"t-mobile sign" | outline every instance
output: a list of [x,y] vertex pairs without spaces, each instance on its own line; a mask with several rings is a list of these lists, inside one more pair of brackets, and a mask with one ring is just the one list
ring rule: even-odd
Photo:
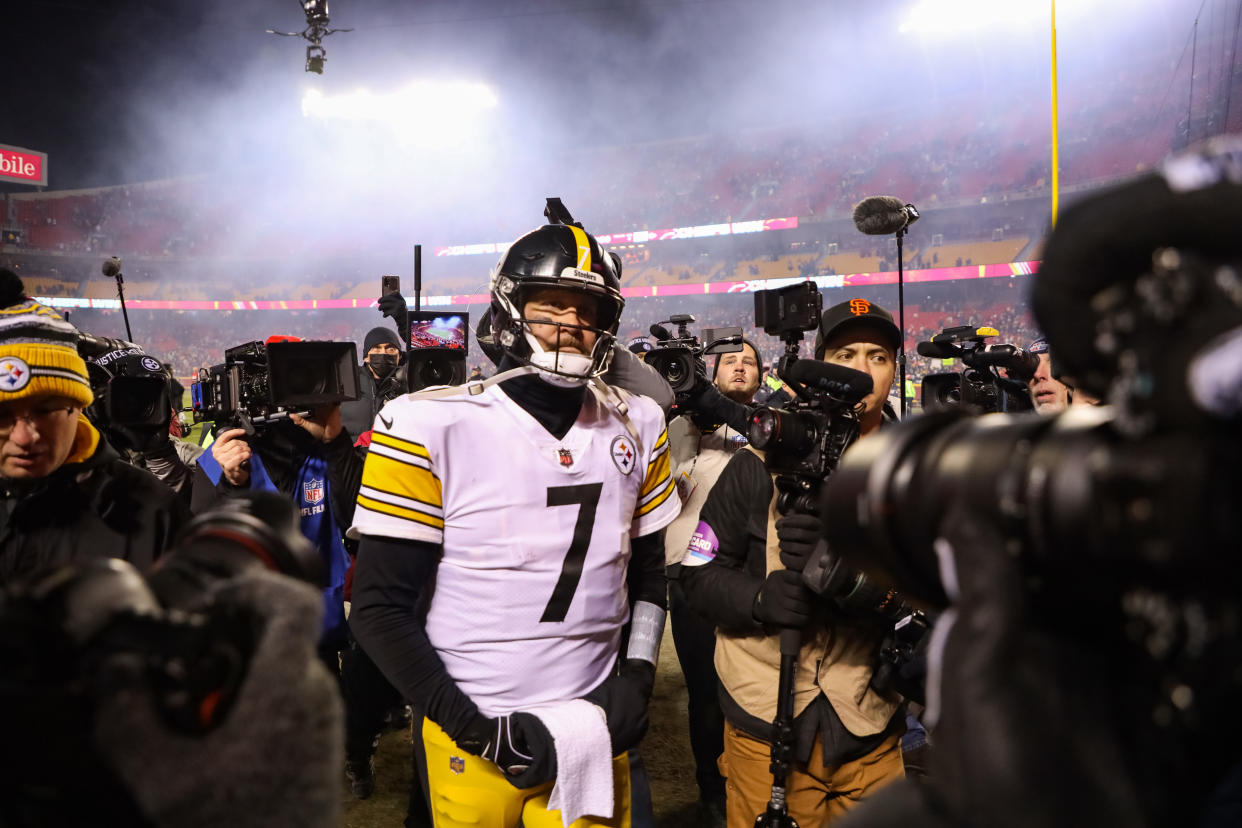
[[43,186],[47,186],[47,154],[23,148],[0,144],[0,181],[8,181]]

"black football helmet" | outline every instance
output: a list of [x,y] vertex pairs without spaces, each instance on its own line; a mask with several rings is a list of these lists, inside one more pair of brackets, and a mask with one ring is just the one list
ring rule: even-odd
[[[490,323],[495,344],[521,362],[536,366],[547,381],[565,385],[581,384],[604,373],[609,366],[624,300],[620,290],[621,263],[616,254],[604,251],[597,240],[571,219],[558,200],[549,199],[548,217],[552,222],[522,236],[508,248],[499,261],[491,279]],[[595,325],[570,324],[539,319],[527,320],[521,311],[534,293],[544,289],[560,289],[585,294],[596,301]],[[594,331],[596,340],[590,355],[545,350],[531,332],[529,325],[532,321],[543,324]]]

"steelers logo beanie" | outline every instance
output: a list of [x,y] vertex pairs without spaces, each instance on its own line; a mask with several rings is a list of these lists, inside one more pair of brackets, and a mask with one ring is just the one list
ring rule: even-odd
[[26,297],[20,281],[11,271],[0,272],[0,404],[37,395],[57,395],[67,398],[84,407],[90,405],[93,400],[86,364],[77,351],[78,331],[51,308]]

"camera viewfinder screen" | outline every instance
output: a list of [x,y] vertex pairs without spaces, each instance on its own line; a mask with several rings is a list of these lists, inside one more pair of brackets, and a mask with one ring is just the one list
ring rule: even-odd
[[430,316],[420,319],[416,318],[411,321],[410,349],[443,348],[465,351],[467,349],[468,323],[466,314],[452,314],[440,316]]

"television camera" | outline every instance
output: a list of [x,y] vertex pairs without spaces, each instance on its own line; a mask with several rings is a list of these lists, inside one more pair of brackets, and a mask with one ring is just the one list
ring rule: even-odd
[[226,349],[224,363],[199,370],[199,380],[191,385],[191,409],[196,422],[210,421],[219,425],[239,426],[251,432],[257,427],[287,419],[290,413],[306,414],[312,407],[359,399],[356,348],[353,342],[309,341],[272,338],[266,342],[254,341]]
[[[929,775],[927,789],[951,823],[1002,824],[1018,804],[1026,825],[1091,824],[1161,825],[1199,821],[1232,778],[1235,701],[1242,690],[1242,616],[1238,604],[1242,575],[1236,557],[1242,462],[1242,238],[1235,229],[1242,209],[1242,144],[1231,139],[1169,160],[1155,173],[1079,201],[1060,217],[1030,294],[1034,315],[1067,382],[1107,402],[1105,407],[1073,407],[1055,416],[967,416],[960,408],[933,413],[885,430],[850,451],[824,488],[821,502],[827,540],[838,553],[924,607],[951,608],[956,624],[936,632],[944,645],[938,751],[947,754],[944,776]],[[956,759],[980,753],[1006,761],[978,764],[966,775],[948,769]],[[1078,758],[1036,781],[1023,772],[1072,753]],[[1052,732],[1022,725],[1051,717],[1058,723]],[[962,697],[978,702],[972,711],[960,707]]]
[[705,355],[737,352],[743,350],[741,327],[704,328],[702,340],[690,332],[689,325],[695,322],[695,317],[687,314],[674,314],[665,322],[676,327],[675,337],[662,323],[653,324],[650,329],[658,344],[644,355],[644,361],[664,377],[677,397],[685,396],[691,392],[698,378],[706,375]]
[[[1011,344],[984,344],[987,338],[1000,336],[995,328],[966,325],[947,328],[927,341],[918,343],[917,350],[921,356],[943,359],[959,359],[967,366],[965,371],[928,374],[922,381],[922,403],[924,412],[934,412],[961,405],[977,413],[1014,412],[1034,409],[1026,386],[1039,366],[1039,357]],[[1003,377],[1000,370],[1008,372]]]
[[151,571],[142,574],[120,559],[90,559],[40,570],[0,589],[0,655],[8,665],[0,682],[0,709],[9,749],[0,764],[0,823],[6,826],[222,824],[235,821],[282,825],[302,812],[316,825],[334,825],[336,765],[317,753],[333,746],[340,719],[335,683],[315,653],[322,570],[320,557],[300,530],[295,508],[276,493],[246,492],[197,517]]

